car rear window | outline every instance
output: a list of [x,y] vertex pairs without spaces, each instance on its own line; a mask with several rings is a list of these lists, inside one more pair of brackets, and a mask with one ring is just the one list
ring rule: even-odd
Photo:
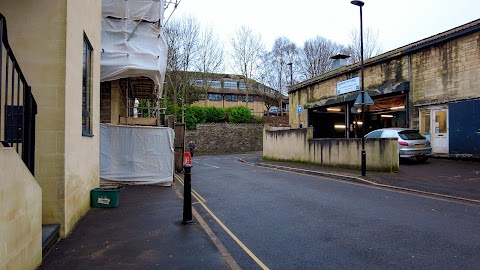
[[404,140],[420,140],[427,139],[417,131],[415,130],[405,130],[407,131],[402,131],[398,133],[400,138]]

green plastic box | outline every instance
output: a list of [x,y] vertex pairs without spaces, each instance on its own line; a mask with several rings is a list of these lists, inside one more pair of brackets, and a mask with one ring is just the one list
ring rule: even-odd
[[95,208],[113,208],[118,206],[119,204],[120,191],[123,190],[123,187],[111,186],[101,187],[92,189],[91,192],[91,206]]

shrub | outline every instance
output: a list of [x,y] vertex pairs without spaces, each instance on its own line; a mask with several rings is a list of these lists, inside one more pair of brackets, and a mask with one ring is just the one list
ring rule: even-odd
[[187,130],[194,130],[196,129],[197,119],[195,116],[194,111],[191,107],[186,107],[185,116],[185,122]]
[[253,117],[251,122],[254,123],[263,123],[265,122],[263,117],[261,116],[255,116]]
[[198,124],[201,123],[205,123],[206,121],[206,111],[204,107],[196,106],[188,106],[187,109],[191,110],[191,111],[194,115],[196,119],[196,123]]
[[230,109],[229,122],[234,123],[248,123],[250,122],[252,118],[252,114],[250,110],[244,106],[237,106],[235,107],[231,107]]
[[172,106],[168,106],[165,112],[166,115],[175,115],[176,119],[181,119],[182,112],[182,108],[180,107]]
[[225,120],[226,118],[226,109],[222,108],[217,108],[213,106],[210,106],[205,108],[206,116],[206,122],[210,123],[211,122],[220,122]]

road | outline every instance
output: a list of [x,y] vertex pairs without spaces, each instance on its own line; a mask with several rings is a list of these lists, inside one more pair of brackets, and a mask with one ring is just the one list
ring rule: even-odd
[[202,203],[194,202],[194,208],[198,211],[242,269],[471,269],[480,269],[480,206],[448,201],[390,190],[371,187],[349,182],[262,168],[238,162],[238,158],[247,155],[195,156],[192,171],[192,185],[196,198],[203,199]]

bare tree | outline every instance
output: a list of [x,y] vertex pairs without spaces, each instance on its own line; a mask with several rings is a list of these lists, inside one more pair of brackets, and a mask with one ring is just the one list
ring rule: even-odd
[[260,64],[261,57],[264,51],[264,45],[262,44],[260,35],[254,34],[250,28],[242,26],[235,32],[235,36],[231,40],[232,51],[231,54],[233,61],[233,69],[241,74],[243,77],[246,88],[246,104],[248,108],[248,96],[250,89],[250,80],[256,78]]
[[301,51],[299,63],[303,79],[309,79],[322,74],[332,69],[332,61],[331,57],[339,53],[340,53],[344,50],[344,46],[331,41],[320,36],[304,41],[304,45]]
[[209,78],[211,74],[221,72],[224,70],[223,61],[224,51],[219,41],[218,36],[213,34],[213,29],[210,27],[204,29],[200,35],[199,48],[199,52],[198,57],[196,63],[196,68],[202,75],[203,80],[203,84],[202,88],[205,96],[205,106],[207,106],[207,96],[210,85],[211,87]]
[[[183,108],[185,104],[188,104],[189,90],[194,89],[190,84],[189,72],[193,66],[193,61],[198,53],[199,44],[198,44],[200,29],[200,24],[194,17],[183,17],[179,20],[175,20],[166,25],[165,30],[165,34],[167,38],[167,42],[169,49],[167,63],[167,90],[166,94],[170,97],[172,102],[175,107],[179,107],[179,104]],[[184,122],[184,115],[182,111],[182,122]]]
[[[382,48],[380,43],[378,39],[379,33],[378,29],[376,32],[370,28],[365,28],[363,34],[364,59],[367,59],[382,53]],[[360,62],[361,58],[361,45],[360,34],[358,29],[352,29],[350,37],[350,43],[347,48],[347,52],[351,57],[351,63],[355,63]]]
[[271,76],[273,80],[269,85],[281,93],[286,95],[287,93],[286,87],[288,83],[290,75],[290,71],[287,64],[296,62],[298,55],[298,50],[296,44],[291,41],[285,37],[280,37],[275,40],[269,59],[270,63],[271,71],[273,76]]

